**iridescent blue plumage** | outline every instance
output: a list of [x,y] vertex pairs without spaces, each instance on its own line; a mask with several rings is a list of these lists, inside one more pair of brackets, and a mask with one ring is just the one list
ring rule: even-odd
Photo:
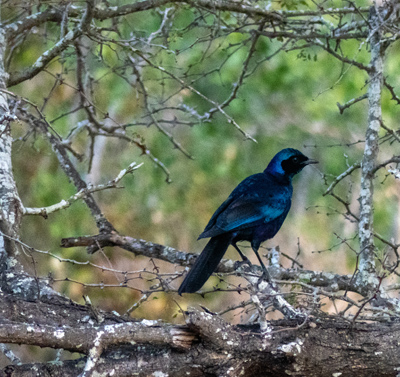
[[250,176],[241,182],[215,212],[199,238],[211,238],[189,272],[178,290],[179,294],[186,292],[191,293],[201,288],[218,265],[229,245],[233,245],[243,258],[246,259],[237,246],[238,241],[249,241],[266,274],[266,269],[258,253],[259,246],[263,242],[275,236],[285,219],[290,208],[293,188],[291,182],[293,176],[299,172],[307,165],[317,162],[309,159],[296,149],[287,148],[276,154],[267,167],[264,172]]

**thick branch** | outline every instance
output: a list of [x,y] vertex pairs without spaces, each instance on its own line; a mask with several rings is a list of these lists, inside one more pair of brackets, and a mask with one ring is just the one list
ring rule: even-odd
[[184,333],[180,327],[174,327],[161,324],[156,321],[145,320],[137,322],[127,322],[116,324],[111,324],[96,326],[90,325],[64,326],[52,326],[44,324],[18,323],[6,320],[3,324],[0,317],[0,343],[8,343],[34,345],[44,347],[59,348],[73,352],[88,353],[96,342],[100,342],[103,349],[107,348],[113,345],[117,345],[137,343],[150,343],[154,345],[169,345],[176,348],[185,348],[189,347],[195,336],[189,332]]
[[371,56],[368,93],[368,127],[366,132],[365,145],[361,170],[361,187],[359,200],[360,204],[359,229],[360,248],[359,271],[357,279],[358,284],[365,287],[366,291],[374,291],[378,285],[379,282],[376,276],[375,261],[375,254],[373,222],[374,175],[379,148],[379,133],[382,113],[381,104],[381,98],[383,79],[383,58],[384,52],[381,41],[380,17],[376,8],[371,6],[370,20],[371,28],[370,34]]
[[[13,174],[11,157],[12,139],[10,125],[10,121],[14,120],[15,115],[10,113],[10,111],[7,100],[7,96],[4,92],[0,92],[0,231],[12,237],[18,236],[22,210],[22,205],[17,190]],[[5,89],[6,85],[7,74],[4,69],[4,56],[6,47],[5,43],[4,32],[0,27],[0,89]],[[0,243],[0,271],[2,272],[6,266],[5,260],[7,252],[9,256],[17,252],[12,245],[7,239],[1,238]]]
[[[165,338],[161,336],[159,345],[149,345],[147,341],[153,336],[154,325],[149,324],[145,328],[149,329],[148,336],[142,332],[143,338],[133,333],[126,335],[144,342],[136,345],[127,344],[123,347],[110,349],[104,351],[93,369],[98,374],[113,370],[119,377],[137,375],[141,376],[170,375],[176,377],[187,376],[212,376],[277,377],[290,375],[311,377],[352,376],[362,377],[379,376],[394,376],[400,354],[396,339],[400,336],[400,324],[381,324],[351,323],[338,319],[312,319],[301,327],[294,321],[275,321],[271,323],[271,333],[261,334],[256,327],[240,326],[232,326],[216,315],[199,311],[187,312],[187,327],[162,325],[157,330],[159,335],[163,328],[170,328]],[[67,361],[56,365],[42,364],[12,366],[13,376],[25,376],[28,367],[33,368],[37,371],[51,371],[51,376],[76,376],[83,368],[82,362]],[[192,339],[196,335],[198,340],[188,347],[178,350],[168,340],[174,329]],[[133,323],[123,323],[115,326],[98,326],[99,331],[104,331],[104,340],[113,339],[118,342],[117,335],[124,327],[129,328]],[[44,335],[44,339],[58,336],[62,339],[70,329],[48,328],[50,335]],[[29,332],[37,334],[40,342],[42,333],[32,326],[25,337],[31,339]],[[109,332],[112,328],[118,332],[114,335]],[[83,336],[76,333],[79,340]],[[1,324],[0,332],[5,328]],[[50,338],[48,343],[41,343],[51,345]],[[87,335],[93,334],[91,329]]]

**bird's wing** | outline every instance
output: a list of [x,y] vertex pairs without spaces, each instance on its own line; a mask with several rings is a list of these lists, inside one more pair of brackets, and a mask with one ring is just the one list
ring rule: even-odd
[[229,212],[229,207],[240,198],[246,198],[250,199],[250,196],[248,194],[249,191],[255,191],[259,190],[257,183],[266,179],[265,174],[261,173],[252,175],[243,180],[232,192],[228,198],[221,204],[212,216],[204,230],[200,235],[198,239],[202,238],[211,237],[215,235],[220,234],[225,232],[225,230],[219,228],[219,224],[216,228],[216,223],[221,214],[223,214],[227,209]]
[[291,204],[292,189],[291,184],[284,186],[276,182],[275,178],[263,173],[259,173],[248,177],[238,185],[227,199],[216,211],[211,218],[205,229],[199,237],[200,238],[212,237],[221,234],[260,225],[263,223],[267,223],[287,213]]
[[[233,200],[232,194],[222,203],[212,216],[207,225],[202,233],[198,238],[211,237],[207,234],[212,231],[219,216],[232,202]],[[224,233],[222,232],[217,232],[220,233]]]
[[209,223],[199,238],[213,237],[217,235],[242,229],[248,228],[270,222],[288,212],[291,204],[291,200],[290,196],[277,193],[271,195],[258,197],[253,195],[242,195],[237,198],[230,197],[220,206],[211,219]]
[[230,205],[228,205],[222,213],[220,213],[215,223],[216,226],[225,232],[247,228],[272,221],[279,217],[287,211],[290,204],[290,197],[284,196],[275,196],[268,198],[268,200],[258,198],[242,196],[233,201]]

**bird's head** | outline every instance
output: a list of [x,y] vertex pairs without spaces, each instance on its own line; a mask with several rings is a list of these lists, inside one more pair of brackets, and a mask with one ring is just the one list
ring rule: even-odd
[[273,175],[278,176],[285,176],[291,178],[296,174],[300,172],[304,167],[310,164],[314,164],[318,162],[310,159],[299,151],[295,149],[290,148],[286,148],[277,153],[273,158],[265,170],[267,172]]

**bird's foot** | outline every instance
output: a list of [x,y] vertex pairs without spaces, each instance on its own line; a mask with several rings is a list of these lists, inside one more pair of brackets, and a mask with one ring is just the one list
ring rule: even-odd
[[258,281],[257,285],[260,285],[261,283],[266,281],[267,282],[270,284],[272,284],[272,280],[270,275],[267,269],[263,269],[263,272]]
[[252,265],[252,263],[250,261],[247,257],[243,257],[245,258],[241,261],[236,261],[234,264],[234,269],[236,270],[240,268],[244,265],[248,265],[251,269]]

